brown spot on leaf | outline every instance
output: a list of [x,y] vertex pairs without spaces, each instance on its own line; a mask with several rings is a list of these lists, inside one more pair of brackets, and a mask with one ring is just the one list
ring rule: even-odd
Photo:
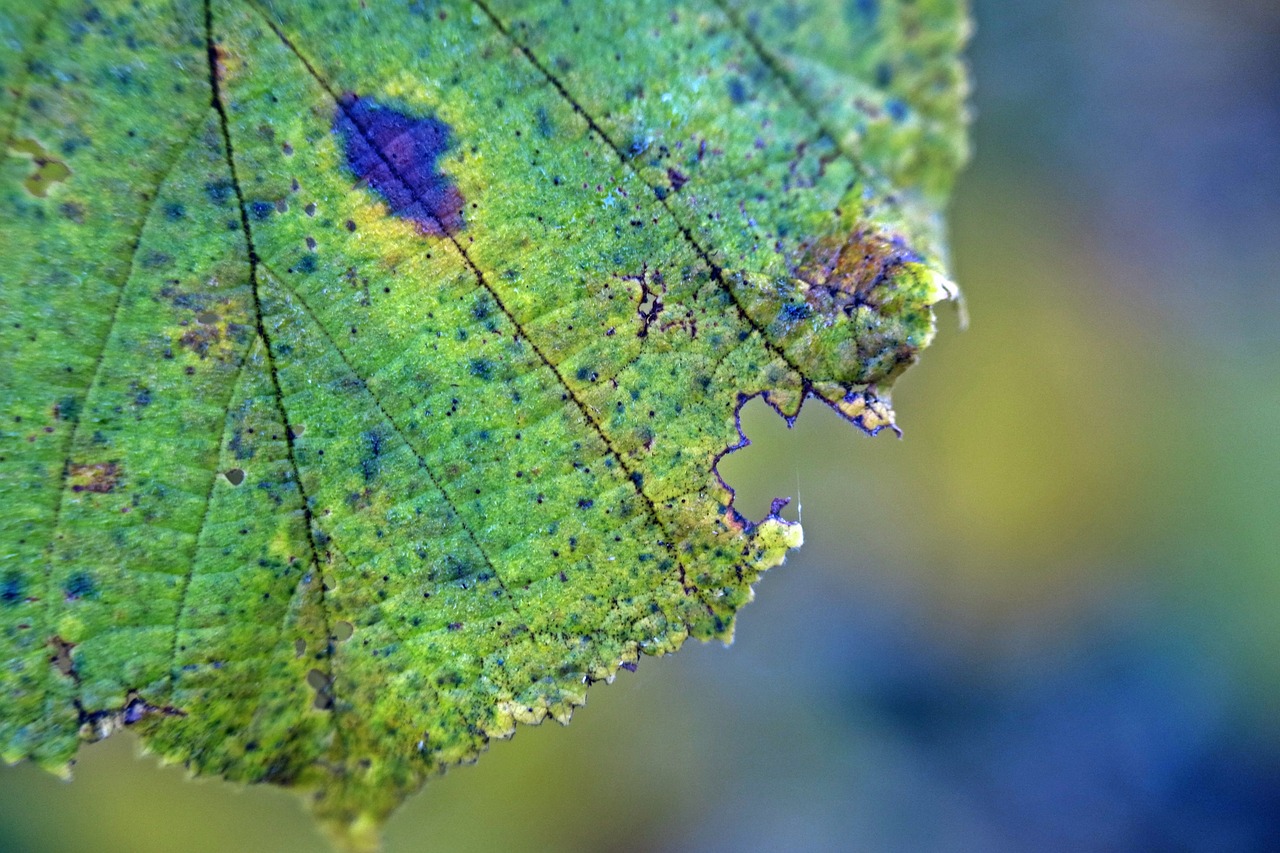
[[49,639],[49,644],[54,650],[54,654],[50,657],[50,661],[63,676],[79,681],[70,652],[75,645],[56,635]]
[[35,167],[34,171],[23,181],[23,187],[34,196],[42,198],[46,197],[49,189],[53,184],[65,181],[72,173],[65,163],[55,158],[34,139],[26,138],[17,138],[10,141],[9,150],[14,153],[30,157]]
[[189,328],[179,340],[180,346],[193,352],[202,358],[207,358],[209,348],[221,340],[221,332],[218,326],[202,324]]
[[315,699],[313,705],[314,709],[324,711],[332,709],[334,703],[332,691],[332,683],[328,675],[320,669],[312,668],[307,675],[307,682],[316,692]]
[[847,236],[830,236],[806,245],[795,272],[797,278],[808,285],[805,300],[816,310],[824,312],[839,310],[849,311],[861,303],[876,307],[876,288],[890,279],[895,269],[907,263],[919,263],[921,258],[905,245],[903,238],[870,229],[860,229]]
[[102,463],[71,463],[68,470],[68,482],[73,492],[90,492],[104,494],[112,492],[120,476],[120,469],[116,462],[104,462]]

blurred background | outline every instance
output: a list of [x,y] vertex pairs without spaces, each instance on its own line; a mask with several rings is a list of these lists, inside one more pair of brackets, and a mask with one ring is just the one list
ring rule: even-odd
[[[387,851],[1280,851],[1280,200],[1280,4],[1267,0],[977,0],[975,161],[960,183],[952,214],[955,273],[967,293],[972,324],[963,334],[946,310],[938,343],[894,391],[903,438],[866,439],[819,405],[809,405],[792,432],[759,402],[747,408],[745,428],[755,444],[722,463],[748,514],[759,518],[775,495],[797,495],[788,512],[803,512],[807,546],[761,581],[731,647],[693,645],[596,689],[568,730],[549,724],[497,745],[477,766],[451,772],[407,804],[390,824]],[[73,786],[26,766],[0,770],[0,849],[22,851],[321,851],[323,842],[291,795],[212,782],[185,783],[182,771],[137,759],[130,735],[84,749]]]

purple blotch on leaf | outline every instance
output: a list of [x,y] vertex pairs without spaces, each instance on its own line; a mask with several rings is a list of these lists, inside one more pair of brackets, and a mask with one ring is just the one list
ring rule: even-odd
[[450,178],[437,169],[437,158],[451,147],[451,128],[433,116],[417,117],[403,113],[372,98],[346,93],[340,97],[332,127],[342,140],[348,168],[386,201],[394,215],[414,222],[421,233],[436,236],[452,235],[464,226],[462,214],[464,200]]

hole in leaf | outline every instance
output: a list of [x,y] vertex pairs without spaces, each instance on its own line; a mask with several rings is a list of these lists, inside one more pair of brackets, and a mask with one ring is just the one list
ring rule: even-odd
[[219,319],[218,315],[216,313],[209,311],[205,311],[198,314],[196,318],[201,324],[211,325],[217,323]]
[[[796,479],[801,468],[798,460],[802,452],[803,444],[797,432],[803,430],[802,421],[807,425],[809,418],[798,420],[794,429],[789,429],[785,420],[760,398],[756,396],[739,409],[740,427],[750,441],[746,446],[728,453],[721,458],[716,469],[720,476],[734,491],[733,506],[741,515],[756,523],[767,516],[775,499],[789,497],[795,498],[801,486]],[[794,500],[780,513],[788,520],[795,520],[799,501]],[[805,415],[815,402],[810,400],[805,409]]]
[[239,468],[232,468],[225,472],[224,477],[234,486],[238,486],[243,483],[245,476],[245,472]]
[[339,621],[334,626],[334,638],[340,642],[344,642],[350,639],[354,632],[354,627],[350,622],[344,621]]
[[295,651],[295,657],[300,659],[305,653],[307,645],[306,641],[300,638],[295,641],[294,647]]
[[[850,429],[847,420],[819,398],[809,397],[790,430],[784,418],[759,396],[748,401],[740,410],[741,429],[752,440],[749,446],[724,455],[716,466],[720,476],[735,492],[733,504],[736,510],[754,523],[767,516],[773,499],[787,497],[792,500],[779,514],[788,521],[802,521],[802,504],[809,501],[817,514],[846,515],[853,510],[849,490],[851,470],[869,449],[865,443],[868,437],[856,429]],[[884,455],[900,445],[886,438],[894,434],[886,429],[878,438],[882,444],[873,456]],[[876,482],[868,472],[868,482]]]

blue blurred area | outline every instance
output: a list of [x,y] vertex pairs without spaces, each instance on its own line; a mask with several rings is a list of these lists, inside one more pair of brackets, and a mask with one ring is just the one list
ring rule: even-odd
[[[991,650],[977,654],[924,626],[925,615],[908,602],[876,595],[872,585],[857,584],[855,592],[806,584],[804,599],[759,604],[762,609],[796,609],[814,628],[800,637],[759,636],[762,621],[795,626],[795,617],[754,614],[733,652],[714,663],[726,693],[753,695],[751,683],[767,672],[781,707],[754,710],[776,720],[805,713],[797,706],[818,697],[818,714],[831,714],[831,741],[849,744],[809,763],[819,779],[806,779],[788,799],[785,784],[735,792],[722,820],[671,849],[746,850],[774,849],[920,851],[1263,851],[1280,849],[1280,758],[1271,734],[1239,728],[1221,673],[1166,614],[1122,598],[1098,608],[1055,642],[1047,642],[1036,625],[1017,625]],[[757,752],[795,749],[785,738],[756,748]],[[808,831],[799,832],[791,821],[807,813]],[[783,594],[772,581],[764,591],[769,597]]]
[[[1120,266],[1113,281],[1117,287],[1147,286],[1201,323],[1207,320],[1250,343],[1275,343],[1269,324],[1280,308],[1276,271],[1280,266],[1280,26],[1280,12],[1271,0],[1240,0],[1228,4],[1196,0],[979,0],[974,6],[979,29],[972,53],[979,121],[975,127],[979,171],[1014,170],[1030,182],[1045,183],[1079,218],[1082,231]],[[1128,276],[1126,267],[1140,267],[1146,275]]]

